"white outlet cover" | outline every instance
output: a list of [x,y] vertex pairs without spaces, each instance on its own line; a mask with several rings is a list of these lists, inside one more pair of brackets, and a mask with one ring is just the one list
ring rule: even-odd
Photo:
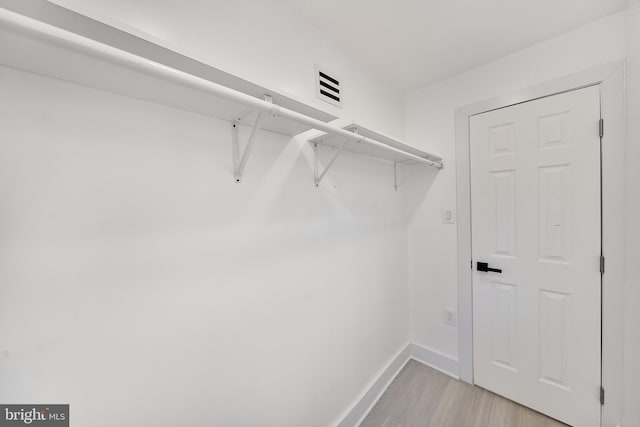
[[453,326],[457,326],[457,314],[456,310],[446,307],[444,309],[444,320],[445,324]]

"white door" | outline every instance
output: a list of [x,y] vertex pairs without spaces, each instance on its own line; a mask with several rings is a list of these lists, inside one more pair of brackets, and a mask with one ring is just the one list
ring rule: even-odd
[[[599,132],[600,104],[599,87],[594,86],[528,102],[470,117],[471,159],[474,358],[474,382],[482,387],[576,427],[600,426],[600,348],[601,300],[600,143]],[[502,272],[478,271],[478,261]]]

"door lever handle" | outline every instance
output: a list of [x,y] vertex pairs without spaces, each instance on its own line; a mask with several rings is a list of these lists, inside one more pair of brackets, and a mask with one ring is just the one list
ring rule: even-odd
[[486,272],[491,272],[502,273],[502,271],[501,269],[491,268],[487,265],[489,264],[485,262],[477,262],[477,271]]

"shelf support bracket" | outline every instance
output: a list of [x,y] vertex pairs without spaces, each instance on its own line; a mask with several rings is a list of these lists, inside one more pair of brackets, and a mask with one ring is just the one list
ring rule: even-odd
[[[335,161],[342,152],[348,140],[345,138],[329,162],[325,167],[323,171],[319,175],[318,154],[317,150],[318,148],[317,144],[314,144],[315,158],[315,166],[314,170],[315,182],[315,186],[318,187],[321,181],[324,177]],[[357,135],[357,128],[352,131]]]
[[397,168],[398,162],[394,162],[393,166],[394,174],[394,188],[397,193],[398,187],[398,183]]
[[347,140],[345,139],[331,159],[322,172],[318,175],[319,170],[317,164],[318,164],[317,151],[317,143],[316,146],[316,155],[315,186],[318,187],[321,181],[343,150],[343,149],[346,144]]
[[[394,186],[395,192],[407,181],[411,174],[412,171],[406,172],[407,166],[405,162],[399,161],[401,162],[394,162]],[[404,174],[399,174],[402,169],[406,170]],[[400,178],[401,175],[405,175],[401,179]]]
[[[246,143],[242,155],[240,155],[240,148],[238,131],[239,119],[232,121],[232,151],[233,159],[234,179],[238,184],[241,180],[242,176],[255,142],[256,135],[261,128],[264,116],[264,112],[258,112],[250,134]],[[280,110],[275,105],[269,114],[270,117],[277,117]],[[271,95],[265,93],[264,97],[264,101],[273,104]]]
[[240,155],[240,148],[238,130],[239,121],[232,122],[232,152],[233,156],[234,178],[236,182],[240,182],[250,155],[256,140],[256,136],[261,127],[264,113],[258,112],[257,116],[248,139],[242,155]]

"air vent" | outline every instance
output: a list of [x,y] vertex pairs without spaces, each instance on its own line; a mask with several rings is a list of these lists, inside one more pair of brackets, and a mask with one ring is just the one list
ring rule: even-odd
[[318,66],[315,67],[316,77],[316,93],[318,98],[322,100],[342,108],[342,101],[343,93],[341,83],[341,79],[334,74]]

